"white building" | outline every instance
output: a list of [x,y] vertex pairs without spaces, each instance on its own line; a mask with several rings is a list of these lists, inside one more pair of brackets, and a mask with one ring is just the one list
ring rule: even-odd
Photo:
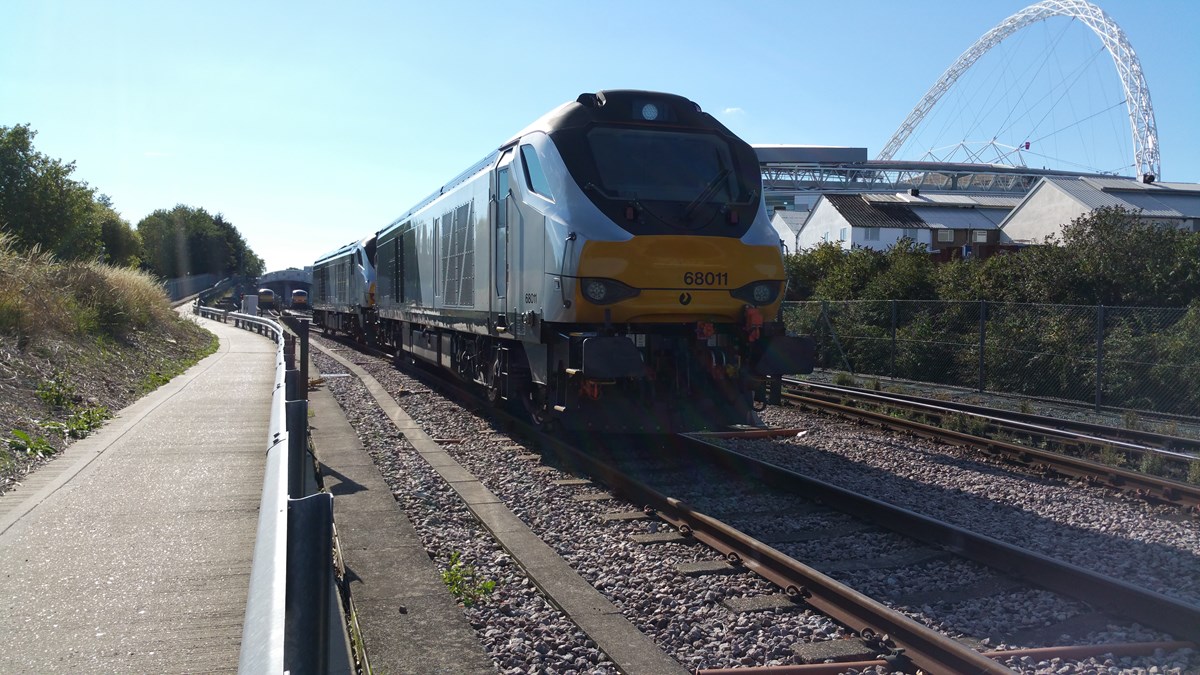
[[926,247],[940,258],[991,254],[1001,242],[998,229],[1001,222],[1023,199],[1018,195],[922,194],[916,190],[897,193],[825,194],[817,202],[811,213],[797,231],[795,250],[811,248],[823,242],[836,242],[847,251],[855,245],[884,251],[906,237]]
[[1046,177],[1039,182],[1019,205],[1001,223],[1003,243],[1034,244],[1042,243],[1048,235],[1061,235],[1063,225],[1102,207],[1121,207],[1141,214],[1143,219],[1193,231],[1200,231],[1200,183],[1145,183],[1123,178]]

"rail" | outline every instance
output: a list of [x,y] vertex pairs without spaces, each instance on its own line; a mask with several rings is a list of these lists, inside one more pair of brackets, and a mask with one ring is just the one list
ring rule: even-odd
[[[299,339],[293,339],[278,322],[266,318],[203,306],[196,302],[193,313],[267,336],[277,343],[276,370],[267,441],[267,458],[238,668],[239,673],[268,674],[305,674],[354,673],[353,664],[333,573],[333,513],[332,494],[317,491],[315,467],[308,453],[308,334],[306,321],[286,320]],[[299,368],[294,368],[297,342],[299,346]]]

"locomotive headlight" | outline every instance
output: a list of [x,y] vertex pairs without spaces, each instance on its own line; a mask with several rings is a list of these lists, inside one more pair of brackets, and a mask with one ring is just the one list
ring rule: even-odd
[[607,295],[607,288],[601,281],[593,279],[588,281],[584,288],[584,293],[588,299],[596,303],[602,303]]
[[631,287],[616,280],[601,278],[584,278],[580,280],[582,293],[585,299],[595,304],[611,304],[640,294],[640,290]]
[[757,305],[766,303],[771,299],[773,292],[771,288],[766,284],[755,284],[752,291],[753,299]]
[[780,291],[781,282],[773,280],[764,280],[751,283],[730,292],[733,297],[756,306],[768,305],[776,299]]
[[652,121],[658,119],[660,112],[657,105],[653,103],[647,103],[642,106],[641,111],[642,118],[648,121]]

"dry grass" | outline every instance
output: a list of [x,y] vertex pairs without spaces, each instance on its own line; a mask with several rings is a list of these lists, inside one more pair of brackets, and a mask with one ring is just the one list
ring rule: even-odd
[[0,334],[16,337],[22,346],[38,339],[54,335],[72,335],[79,336],[99,334],[114,338],[124,337],[130,330],[141,330],[171,317],[165,293],[150,275],[137,270],[113,267],[93,262],[58,262],[50,255],[35,249],[28,252],[17,251],[8,235],[0,232]]
[[0,232],[0,494],[18,484],[22,477],[42,464],[72,440],[60,430],[90,415],[89,419],[102,420],[99,411],[117,412],[216,348],[215,337],[192,322],[182,319],[169,306],[165,292],[149,275],[135,270],[115,268],[96,263],[60,262],[40,251],[22,252],[14,248],[12,239]]

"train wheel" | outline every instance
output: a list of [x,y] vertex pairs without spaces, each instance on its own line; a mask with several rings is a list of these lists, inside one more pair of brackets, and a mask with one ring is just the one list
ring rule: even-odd
[[554,421],[546,409],[545,403],[546,397],[545,388],[539,385],[530,383],[521,397],[525,410],[534,425],[548,431],[552,428]]
[[502,404],[502,398],[500,388],[502,375],[501,364],[498,355],[493,361],[490,373],[486,378],[487,382],[486,388],[487,398],[490,404],[497,407]]

